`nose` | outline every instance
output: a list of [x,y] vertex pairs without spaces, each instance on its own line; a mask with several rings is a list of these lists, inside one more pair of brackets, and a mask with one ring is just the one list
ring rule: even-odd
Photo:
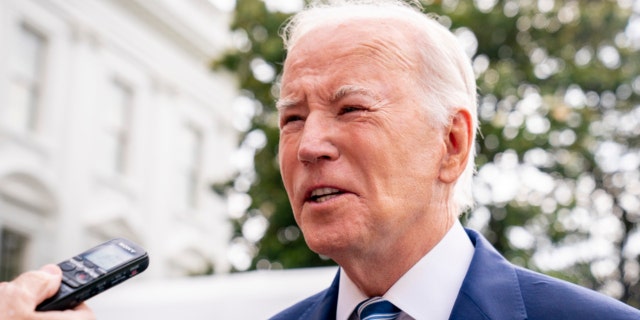
[[298,148],[298,160],[304,163],[316,163],[325,160],[333,160],[337,159],[339,155],[339,151],[333,142],[333,133],[335,129],[332,125],[330,119],[325,118],[320,114],[310,114],[305,121]]

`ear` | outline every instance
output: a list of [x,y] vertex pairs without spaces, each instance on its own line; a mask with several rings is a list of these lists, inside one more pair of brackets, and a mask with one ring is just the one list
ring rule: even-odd
[[444,183],[451,183],[455,182],[465,169],[472,148],[473,138],[473,131],[472,118],[468,110],[461,109],[456,112],[452,118],[448,128],[448,133],[445,137],[445,141],[447,152],[442,160],[439,177],[439,180]]

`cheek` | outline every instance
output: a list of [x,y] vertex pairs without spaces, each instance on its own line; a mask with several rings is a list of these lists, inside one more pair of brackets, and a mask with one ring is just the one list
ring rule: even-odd
[[281,177],[286,191],[290,201],[292,201],[294,197],[293,193],[295,188],[294,187],[295,168],[299,163],[297,159],[297,154],[292,144],[285,141],[282,141],[279,146],[278,155],[278,159]]
[[424,196],[429,193],[433,186],[438,180],[440,164],[441,163],[445,148],[444,144],[433,136],[427,136],[434,133],[423,132],[421,137],[416,133],[396,138],[387,149],[386,152],[381,154],[384,159],[385,168],[376,167],[376,171],[382,172],[385,186],[393,196],[405,201],[409,198],[419,195]]

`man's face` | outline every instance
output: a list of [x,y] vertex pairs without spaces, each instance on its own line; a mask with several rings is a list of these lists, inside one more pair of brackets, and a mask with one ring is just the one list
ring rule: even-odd
[[312,31],[303,37],[291,51],[285,63],[279,104],[280,128],[279,160],[284,183],[296,220],[312,250],[335,259],[355,254],[366,254],[368,250],[388,250],[399,243],[415,241],[411,235],[425,235],[444,213],[436,212],[448,195],[442,193],[442,184],[439,180],[441,162],[446,153],[445,131],[435,126],[424,106],[429,104],[419,92],[414,73],[415,59],[403,44],[404,39],[383,24],[361,23]]

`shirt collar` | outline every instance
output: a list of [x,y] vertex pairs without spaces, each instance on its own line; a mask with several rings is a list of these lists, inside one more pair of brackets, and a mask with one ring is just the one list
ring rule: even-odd
[[[414,319],[448,319],[451,312],[473,256],[474,247],[457,218],[453,226],[435,247],[422,258],[409,270],[385,293],[384,297]],[[336,320],[347,320],[359,302],[368,298],[341,269]]]

